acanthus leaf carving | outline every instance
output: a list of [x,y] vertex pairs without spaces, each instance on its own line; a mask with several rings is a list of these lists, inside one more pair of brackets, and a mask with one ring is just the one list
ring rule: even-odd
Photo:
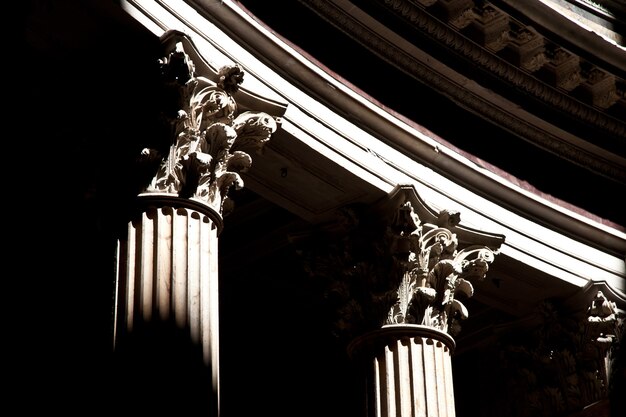
[[462,300],[474,294],[473,282],[484,279],[490,265],[494,260],[498,249],[480,245],[471,245],[459,250],[459,240],[455,232],[460,220],[460,213],[442,209],[434,223],[422,223],[411,202],[406,200],[396,206],[391,216],[370,210],[350,208],[344,210],[342,228],[332,227],[333,233],[320,233],[299,251],[305,260],[305,268],[313,278],[322,283],[323,295],[334,321],[334,331],[337,336],[350,339],[364,332],[389,325],[415,324],[429,326],[454,336],[460,331],[460,322],[470,315]]
[[[507,415],[525,417],[532,415],[566,416],[591,415],[582,411],[607,401],[612,388],[610,376],[623,371],[623,366],[615,361],[621,357],[621,343],[624,325],[624,315],[617,310],[615,302],[610,300],[599,290],[589,304],[585,316],[581,317],[556,300],[545,300],[539,304],[534,315],[538,322],[529,327],[514,327],[505,332],[500,332],[495,365],[498,379],[504,381],[501,395],[507,399],[506,403],[494,404],[493,415]],[[531,411],[524,406],[531,405]]]
[[[389,312],[386,324],[421,324],[437,328],[454,336],[460,331],[460,321],[468,317],[468,311],[464,304],[459,300],[458,296],[469,298],[473,295],[474,290],[470,280],[483,280],[490,265],[495,259],[494,251],[485,246],[470,246],[459,251],[457,236],[445,227],[435,227],[428,230],[432,225],[418,225],[411,234],[411,248],[407,260],[403,262],[403,277],[397,292],[398,299]],[[437,224],[455,227],[460,221],[460,213],[444,210],[439,213]],[[408,201],[400,210],[413,210]]]
[[275,118],[263,112],[248,111],[238,114],[237,104],[233,96],[238,90],[244,78],[244,72],[238,64],[227,65],[218,70],[216,83],[204,77],[196,76],[194,63],[184,49],[183,43],[178,41],[171,52],[159,61],[164,87],[165,100],[168,107],[164,113],[171,126],[172,138],[166,155],[161,156],[157,150],[147,148],[142,151],[140,159],[144,164],[151,163],[160,158],[159,166],[143,193],[165,193],[184,198],[193,198],[207,204],[217,212],[223,214],[228,192],[231,187],[243,188],[243,180],[239,174],[252,166],[252,157],[247,153],[250,149],[259,152],[279,126]]

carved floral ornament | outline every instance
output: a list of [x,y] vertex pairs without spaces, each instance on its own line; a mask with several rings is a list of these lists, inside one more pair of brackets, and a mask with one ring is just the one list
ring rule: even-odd
[[317,235],[308,241],[309,245],[299,247],[305,261],[305,267],[315,282],[319,283],[326,304],[332,317],[335,336],[348,340],[386,325],[421,325],[430,327],[454,336],[460,331],[460,321],[468,317],[469,312],[461,300],[473,296],[472,282],[483,280],[494,259],[498,249],[482,245],[466,245],[460,249],[456,232],[460,219],[460,213],[442,209],[434,223],[422,222],[410,201],[404,201],[389,219],[383,221],[369,210],[351,206],[342,211],[343,219],[331,232]]
[[[421,224],[408,201],[399,210],[396,224],[390,228],[395,245],[395,253],[402,271],[402,277],[397,290],[397,301],[390,310],[385,324],[402,324],[409,323],[427,325],[448,333],[454,336],[460,331],[459,321],[468,317],[467,309],[457,296],[462,295],[468,298],[472,296],[474,290],[470,280],[483,280],[494,258],[494,252],[489,248],[477,245],[458,250],[457,236],[446,227]],[[439,215],[439,224],[454,228],[460,221],[460,213],[443,210]]]
[[491,412],[484,415],[521,417],[540,416],[608,416],[610,412],[603,410],[612,391],[617,389],[618,385],[614,385],[613,379],[623,381],[624,371],[623,356],[623,345],[624,317],[617,307],[602,291],[596,291],[584,314],[573,313],[571,308],[566,308],[557,300],[545,300],[537,306],[536,316],[538,320],[537,324],[526,329],[517,327],[499,334],[498,341],[487,354],[497,358],[490,377],[504,382],[489,396],[497,401],[488,402]]
[[237,104],[233,97],[243,81],[244,73],[238,64],[225,66],[219,70],[217,83],[196,75],[194,63],[184,49],[182,42],[177,42],[173,50],[159,61],[167,102],[173,107],[167,116],[171,127],[171,142],[166,155],[152,148],[144,148],[139,159],[146,165],[159,160],[158,169],[143,194],[164,193],[201,201],[220,214],[226,214],[230,208],[227,193],[231,186],[243,188],[243,181],[239,174],[252,166],[252,158],[248,152],[255,150],[259,152],[278,127],[277,119],[263,112],[246,111],[238,115]]

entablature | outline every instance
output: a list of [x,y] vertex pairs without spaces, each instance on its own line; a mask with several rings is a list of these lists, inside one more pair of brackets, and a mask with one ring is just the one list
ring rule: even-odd
[[[536,28],[495,5],[507,2],[441,1],[437,0],[333,1],[303,0],[304,4],[374,53],[424,84],[434,86],[446,96],[485,119],[502,126],[527,141],[616,181],[625,182],[626,152],[623,141],[626,136],[624,90],[626,69],[623,63],[623,49],[583,30],[569,30],[565,39],[544,27]],[[511,8],[534,9],[534,21],[548,24],[552,28],[574,24],[548,7],[532,3],[532,7],[524,3]],[[566,39],[584,37],[578,44],[588,43],[584,49],[566,46]]]
[[[339,209],[351,203],[371,203],[392,192],[398,184],[410,184],[435,212],[445,209],[456,210],[464,214],[464,227],[507,236],[500,250],[502,257],[526,265],[528,274],[508,269],[502,276],[505,281],[521,282],[534,297],[542,297],[542,287],[535,281],[539,276],[550,280],[562,293],[575,293],[590,282],[604,281],[619,294],[624,294],[626,235],[621,231],[578,214],[509,182],[443,144],[433,134],[390,113],[333,77],[278,38],[231,2],[216,2],[198,12],[184,2],[171,2],[168,6],[152,1],[132,1],[133,13],[158,35],[173,29],[183,32],[192,40],[199,56],[206,61],[237,62],[246,74],[243,86],[248,88],[250,97],[271,97],[261,101],[271,109],[280,110],[281,123],[270,142],[243,176],[248,188],[313,223],[323,223]],[[403,153],[388,145],[389,139],[410,144],[411,152]],[[520,298],[513,285],[507,295],[513,298]],[[498,262],[494,262],[494,271],[498,271]],[[494,299],[503,295],[493,293]]]

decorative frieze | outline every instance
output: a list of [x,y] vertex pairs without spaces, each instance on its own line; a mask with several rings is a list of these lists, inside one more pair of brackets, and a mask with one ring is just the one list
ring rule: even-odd
[[544,53],[544,38],[540,35],[531,27],[521,26],[523,27],[513,27],[509,34],[509,41],[502,53],[503,57],[513,64],[522,68],[530,72],[540,69],[547,60]]
[[474,3],[472,0],[439,0],[432,8],[433,14],[441,18],[455,28],[460,29],[468,25],[471,21],[473,17],[472,10]]
[[583,74],[584,78],[584,82],[581,83],[579,88],[581,97],[589,101],[595,106],[606,109],[613,105],[619,98],[616,92],[615,80],[614,76],[596,67],[592,67]]
[[[505,89],[531,98],[596,129],[602,137],[622,138],[626,133],[624,121],[624,98],[621,78],[616,78],[617,89],[612,103],[609,107],[589,106],[592,95],[575,95],[573,91],[580,81],[578,72],[565,67],[556,69],[556,76],[544,78],[539,72],[551,61],[545,45],[555,42],[546,39],[533,28],[526,25],[490,2],[474,2],[478,5],[471,9],[471,15],[463,11],[464,18],[472,18],[470,24],[460,28],[434,15],[432,11],[442,7],[439,0],[385,0],[380,2],[418,34],[429,39],[435,44],[445,46],[450,53],[463,57],[463,61],[473,63],[472,68],[488,73],[510,87]],[[336,2],[317,0],[302,0],[305,4],[375,53],[426,85],[431,86],[476,113],[504,127],[509,131],[554,153],[617,181],[623,181],[626,176],[622,167],[615,163],[607,163],[607,159],[591,153],[569,143],[567,138],[533,123],[523,117],[516,116],[499,105],[466,89],[464,83],[459,84],[434,70],[429,61],[409,54],[385,34],[374,32],[365,19],[359,20]],[[480,40],[488,34],[495,36],[502,28],[506,29],[489,44]],[[488,18],[491,10],[497,11],[493,16],[502,19],[491,27]],[[530,44],[524,37],[526,32],[538,34]],[[485,17],[481,16],[480,6],[487,11]]]
[[490,50],[496,52],[504,48],[509,39],[508,35],[509,23],[510,20],[508,15],[490,5],[484,5],[481,7],[476,7],[473,9],[474,17],[468,27],[463,31],[468,37]]
[[556,85],[557,87],[569,92],[579,85],[581,81],[579,57],[560,47],[555,47],[546,50],[548,59],[542,68],[539,75],[552,85]]

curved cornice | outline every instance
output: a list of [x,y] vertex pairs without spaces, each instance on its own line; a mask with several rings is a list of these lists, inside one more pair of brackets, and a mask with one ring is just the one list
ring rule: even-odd
[[[500,58],[491,51],[480,46],[476,43],[427,13],[421,8],[408,4],[403,0],[385,0],[385,3],[397,13],[435,41],[446,45],[450,50],[469,59],[474,64],[485,69],[527,93],[556,108],[573,115],[588,123],[598,124],[610,134],[620,136],[626,135],[626,125],[622,122],[604,114],[596,109],[562,93],[555,88],[530,75],[527,71]],[[329,10],[326,6],[321,6],[326,3],[314,0],[315,4]],[[307,0],[310,4],[311,0]]]
[[[557,39],[559,43],[578,54],[591,59],[601,66],[622,78],[626,78],[626,51],[614,45],[608,44],[606,40],[591,31],[581,30],[580,26],[539,1],[496,0],[492,2],[507,11],[514,11],[524,16],[544,31]],[[588,51],[593,51],[592,56]]]
[[[374,109],[374,104],[365,105],[362,97],[341,92],[339,88],[329,88],[328,81],[298,59],[293,59],[291,52],[276,44],[274,40],[260,34],[238,6],[223,3],[226,7],[215,7],[216,3],[211,0],[187,0],[189,4],[226,34],[234,39],[250,53],[282,77],[305,91],[349,120],[358,121],[359,125],[378,139],[388,142],[393,137],[396,146],[401,148],[414,159],[480,195],[514,212],[564,234],[574,239],[609,252],[622,258],[626,250],[626,242],[619,233],[609,232],[607,227],[560,209],[536,196],[532,197],[511,186],[504,186],[505,181],[488,175],[447,152],[433,152],[432,145],[416,139],[415,134],[399,123],[390,122],[388,114]],[[289,65],[282,64],[289,61]]]
[[[467,109],[548,151],[554,153],[616,181],[626,183],[626,160],[618,155],[613,155],[579,138],[574,138],[559,128],[542,126],[533,122],[524,114],[515,110],[514,106],[505,109],[491,97],[472,91],[432,65],[432,59],[422,58],[402,45],[402,39],[347,1],[302,0],[305,4],[321,16],[378,55],[421,82],[434,87]],[[524,93],[589,125],[597,126],[598,131],[616,138],[626,138],[626,124],[574,98],[539,80],[518,67],[507,62],[459,33],[410,2],[399,0],[384,0],[389,7],[436,42],[444,44],[450,49]]]

